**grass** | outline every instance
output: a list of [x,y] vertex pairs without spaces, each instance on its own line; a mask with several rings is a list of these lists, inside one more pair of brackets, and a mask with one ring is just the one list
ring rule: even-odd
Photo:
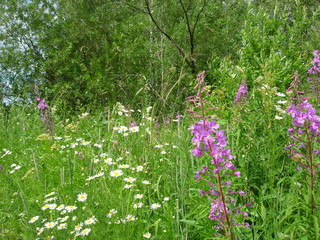
[[[190,116],[185,116],[179,121],[169,118],[169,123],[159,122],[150,109],[132,110],[117,106],[104,112],[95,113],[70,119],[61,119],[53,113],[53,117],[55,124],[54,139],[45,132],[35,106],[13,106],[8,115],[4,109],[0,109],[0,150],[4,149],[0,157],[2,167],[0,173],[0,239],[49,239],[53,236],[57,239],[117,239],[121,240],[144,239],[186,239],[191,240],[224,239],[214,235],[214,223],[207,218],[211,200],[200,196],[199,190],[207,187],[205,183],[194,179],[195,172],[210,160],[206,158],[196,158],[189,153],[192,147],[189,127],[195,120]],[[241,178],[234,179],[233,186],[246,192],[246,196],[235,198],[241,204],[252,203],[253,207],[249,212],[250,229],[240,227],[236,229],[237,239],[319,239],[318,208],[311,219],[308,213],[308,187],[305,180],[307,176],[296,170],[296,163],[288,157],[285,148],[289,141],[287,131],[291,123],[290,116],[285,116],[280,120],[275,120],[276,111],[273,107],[279,99],[275,94],[265,95],[265,91],[253,90],[255,97],[250,96],[250,102],[241,109],[232,106],[217,112],[222,129],[225,129],[232,155],[236,156],[234,163],[241,172]],[[70,212],[57,211],[56,207],[64,205],[78,207]],[[119,131],[123,125],[128,128],[134,123],[139,127],[139,131]],[[78,194],[87,193],[87,199],[83,203],[77,200]],[[112,170],[121,170],[123,175],[116,177],[109,175]],[[52,222],[57,223],[54,228],[45,228],[44,224]],[[34,223],[30,223],[31,218],[40,216]],[[82,232],[83,237],[76,235],[85,229],[91,229]],[[58,230],[59,225],[61,229],[66,222],[66,229]],[[311,220],[314,229],[308,228]],[[13,153],[5,155],[7,149]],[[75,231],[77,224],[81,230]],[[137,200],[138,193],[143,197]],[[85,225],[85,221],[94,223]]]

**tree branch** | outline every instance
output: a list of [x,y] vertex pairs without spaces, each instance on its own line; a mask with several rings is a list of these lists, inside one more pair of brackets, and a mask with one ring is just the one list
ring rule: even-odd
[[185,58],[185,60],[190,67],[194,70],[194,62],[189,60],[189,59],[188,55],[183,48],[179,46],[175,40],[160,27],[158,23],[155,19],[151,11],[149,1],[147,0],[145,0],[147,12],[150,17],[152,21],[160,32],[169,39],[178,50],[181,55]]

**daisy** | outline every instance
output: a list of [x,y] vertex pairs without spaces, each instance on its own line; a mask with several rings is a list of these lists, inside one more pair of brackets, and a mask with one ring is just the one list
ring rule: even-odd
[[101,152],[100,157],[105,158],[107,157],[107,154],[106,153],[102,153]]
[[39,216],[34,216],[36,217],[32,217],[29,222],[29,223],[33,223],[39,219]]
[[69,218],[69,216],[66,216],[62,218],[61,217],[60,222],[64,222],[68,220]]
[[127,215],[125,220],[128,221],[135,221],[136,220],[135,216],[131,215]]
[[96,219],[93,217],[90,218],[86,220],[85,220],[84,224],[87,225],[95,224],[96,223]]
[[111,209],[107,215],[108,218],[111,218],[111,216],[117,213],[117,210],[113,209]]
[[86,193],[82,193],[77,195],[77,200],[80,202],[85,202],[87,199],[87,194]]
[[137,126],[132,126],[134,127],[130,127],[129,130],[131,132],[138,132],[139,131],[139,127]]
[[56,222],[47,222],[46,224],[45,222],[45,226],[44,224],[45,228],[49,228],[47,229],[52,228],[58,223]]
[[74,229],[76,230],[74,231],[78,231],[77,232],[81,230],[83,225],[83,223],[80,223],[76,225]]
[[149,185],[151,184],[151,182],[147,180],[143,180],[142,183],[142,184]]
[[82,145],[86,146],[90,144],[92,142],[88,141],[82,141],[81,144]]
[[84,236],[88,235],[91,231],[91,229],[89,228],[87,228],[83,230],[79,233],[79,235]]
[[66,206],[65,209],[66,211],[71,212],[77,209],[77,207],[75,206]]
[[121,170],[114,170],[110,172],[110,176],[113,177],[118,177],[124,174],[123,173]]
[[161,204],[155,203],[151,205],[150,208],[154,210],[157,209],[161,207]]
[[47,204],[45,205],[42,207],[41,206],[41,210],[45,210],[49,208],[49,205]]
[[138,208],[142,208],[143,204],[144,203],[138,202],[140,203],[135,203],[133,206],[133,208],[137,209]]
[[118,168],[126,169],[130,167],[128,164],[122,164],[124,165],[119,165]]
[[142,199],[143,198],[143,194],[138,194],[133,197],[136,199]]
[[48,208],[52,210],[56,209],[57,205],[58,204],[48,204]]
[[94,144],[94,147],[101,148],[102,148],[102,144],[96,144],[98,143]]
[[129,178],[124,178],[124,181],[127,182],[132,183],[136,181],[136,179],[131,177],[127,177]]
[[133,185],[131,184],[125,184],[124,189],[129,189],[133,187]]
[[143,171],[143,166],[137,166],[136,169],[138,172]]
[[100,161],[99,159],[95,158],[91,160],[93,161],[92,162],[96,164],[97,163]]
[[150,239],[151,235],[149,232],[147,233],[146,233],[142,236],[145,238]]
[[55,192],[52,192],[44,196],[44,198],[47,198],[55,194]]
[[62,223],[64,224],[60,224],[57,228],[59,230],[66,229],[67,227],[67,223]]
[[112,158],[108,158],[104,160],[105,163],[109,165],[112,164],[113,164],[113,159]]
[[126,132],[128,129],[126,126],[120,126],[118,130],[118,133]]

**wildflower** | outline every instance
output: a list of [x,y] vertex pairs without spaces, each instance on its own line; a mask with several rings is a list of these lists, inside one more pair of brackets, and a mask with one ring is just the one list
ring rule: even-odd
[[280,100],[276,102],[279,104],[286,104],[288,102],[285,100]]
[[92,142],[88,141],[83,141],[82,140],[81,145],[86,146],[90,144]]
[[130,126],[129,131],[133,133],[135,132],[139,132],[139,127],[137,126],[132,126],[134,127],[131,127]]
[[[190,101],[195,103],[197,108],[202,112],[202,116],[195,116],[197,117],[201,117],[201,120],[197,121],[190,129],[193,135],[192,141],[194,148],[190,151],[194,156],[199,157],[204,155],[210,157],[210,167],[204,165],[197,173],[195,177],[197,181],[201,179],[209,184],[210,188],[208,191],[200,190],[200,195],[206,195],[212,201],[209,215],[209,219],[213,220],[217,222],[216,229],[222,232],[225,236],[229,235],[230,239],[234,239],[231,227],[238,225],[246,225],[244,224],[235,224],[236,222],[235,217],[240,214],[244,216],[244,212],[240,211],[241,206],[230,209],[228,208],[227,203],[233,203],[234,199],[229,197],[230,195],[244,193],[233,192],[230,188],[231,183],[228,178],[227,181],[223,179],[233,175],[240,177],[240,173],[233,164],[231,160],[234,159],[227,147],[227,140],[223,130],[219,130],[220,126],[215,119],[213,119],[209,116],[205,116],[205,101],[203,98],[204,94],[209,95],[205,90],[204,71],[198,75],[196,88],[198,93],[194,96],[189,97]],[[244,81],[241,84],[234,102],[237,104],[246,102],[248,89]]]
[[57,225],[57,222],[47,222],[46,224],[45,222],[45,226],[44,224],[45,228],[51,229],[49,228],[52,228]]
[[77,232],[81,230],[83,225],[83,223],[80,223],[75,226],[75,231],[77,231]]
[[280,116],[278,116],[276,114],[275,118],[276,120],[280,120],[284,118]]
[[94,218],[96,217],[92,217],[84,221],[84,224],[87,225],[95,224],[97,220]]
[[57,206],[57,204],[48,204],[48,208],[52,210],[54,210]]
[[67,223],[64,223],[60,224],[57,228],[58,230],[67,229]]
[[151,184],[151,182],[147,180],[143,180],[142,183],[143,184],[147,185]]
[[303,167],[307,172],[310,176],[308,184],[310,188],[311,196],[310,203],[311,201],[311,212],[313,216],[315,207],[316,209],[315,200],[315,183],[316,175],[319,171],[319,164],[315,164],[314,160],[320,152],[316,149],[314,149],[314,143],[320,141],[320,116],[316,115],[316,111],[313,107],[308,101],[308,99],[304,99],[303,101],[296,106],[293,103],[287,110],[293,119],[292,123],[293,127],[288,129],[288,132],[292,141],[293,142],[286,147],[287,150],[291,151],[290,157],[292,157],[298,164],[298,170]]
[[29,222],[29,223],[33,223],[39,219],[39,216],[34,216],[36,217],[32,217]]
[[248,88],[246,83],[245,80],[243,80],[239,87],[237,94],[234,100],[234,103],[238,104],[242,104],[246,102],[247,102],[248,98]]
[[149,239],[150,239],[151,235],[149,232],[144,234],[143,233],[143,237]]
[[136,220],[135,216],[131,215],[127,215],[125,220],[128,221],[135,221]]
[[75,206],[66,206],[65,209],[66,211],[71,212],[77,209],[77,207]]
[[118,177],[123,175],[123,172],[120,170],[114,170],[110,172],[110,176],[113,177]]
[[126,169],[130,167],[129,165],[125,164],[121,165],[119,165],[118,168]]
[[55,194],[55,192],[52,192],[44,196],[44,198],[47,198]]
[[280,97],[284,97],[287,96],[283,93],[277,92],[276,95]]
[[47,204],[45,205],[42,207],[41,206],[41,210],[45,210],[49,208],[49,205]]
[[122,133],[128,131],[128,128],[124,126],[120,126],[118,132],[118,133]]
[[155,203],[151,205],[150,208],[154,210],[157,209],[161,207],[161,204]]
[[100,156],[102,158],[106,158],[107,156],[107,154],[105,153],[101,153]]
[[143,166],[137,166],[136,169],[136,171],[140,172],[143,171]]
[[83,229],[79,234],[79,235],[84,236],[90,235],[88,234],[92,231],[91,230],[90,228],[85,228],[87,229]]
[[39,228],[37,227],[36,231],[37,229],[37,235],[41,235],[43,233],[44,229],[45,228]]
[[87,194],[86,193],[82,193],[77,195],[77,200],[80,202],[85,202],[87,199]]
[[69,216],[66,216],[62,218],[61,217],[60,222],[64,222],[68,220],[69,218]]
[[89,113],[85,112],[87,113],[83,113],[77,117],[79,117],[79,119],[83,119],[87,117],[88,115],[89,117]]
[[143,194],[138,194],[133,197],[136,199],[142,199],[143,198]]
[[56,208],[57,211],[60,211],[64,209],[64,205],[62,205],[64,204],[60,205],[57,207]]
[[108,158],[104,160],[105,163],[109,165],[113,164],[113,159],[112,158]]
[[94,144],[94,147],[101,148],[102,148],[102,144],[96,144],[98,143]]
[[137,209],[138,208],[142,208],[143,204],[144,203],[138,202],[140,203],[135,203],[133,206],[133,208]]
[[93,161],[92,162],[96,164],[99,163],[100,160],[96,158],[95,158],[91,160]]
[[113,209],[109,210],[109,213],[107,215],[108,218],[111,218],[115,213],[116,215],[117,211],[118,210]]
[[127,177],[129,178],[124,178],[124,181],[127,182],[132,183],[136,181],[136,179],[131,177]]
[[129,189],[133,187],[133,185],[131,184],[125,184],[124,189]]
[[171,200],[170,199],[169,197],[166,197],[162,200],[167,201]]

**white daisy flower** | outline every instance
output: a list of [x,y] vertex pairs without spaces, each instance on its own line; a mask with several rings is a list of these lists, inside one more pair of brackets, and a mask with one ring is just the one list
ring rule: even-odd
[[143,194],[138,194],[133,197],[136,199],[142,199],[143,198]]
[[34,216],[36,217],[32,217],[29,222],[29,223],[33,223],[39,219],[39,216]]
[[136,181],[136,179],[132,177],[131,177],[124,178],[124,181],[127,182],[132,183]]
[[150,208],[154,210],[157,209],[161,207],[161,204],[155,203],[151,205]]
[[123,172],[120,170],[114,170],[110,172],[110,176],[113,177],[118,177],[123,175]]
[[151,235],[149,232],[144,234],[143,233],[143,237],[149,239],[150,239]]
[[45,228],[49,229],[52,228],[57,225],[57,222],[48,222],[44,224]]
[[87,199],[87,194],[86,193],[82,193],[77,195],[77,200],[80,202],[85,202]]

